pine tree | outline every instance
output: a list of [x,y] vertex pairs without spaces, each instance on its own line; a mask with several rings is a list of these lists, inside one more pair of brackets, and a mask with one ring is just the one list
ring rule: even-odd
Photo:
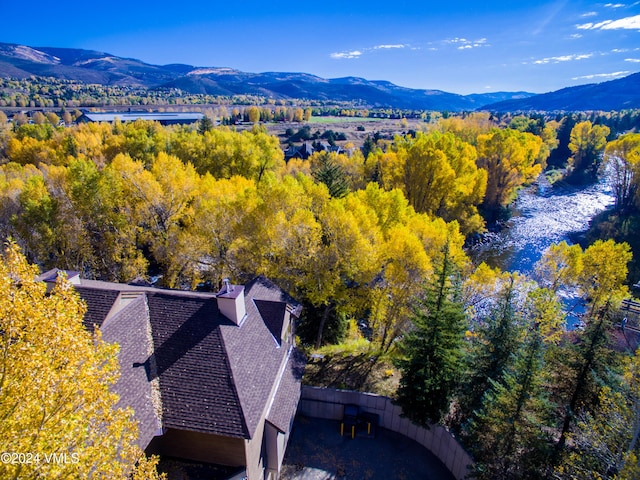
[[448,244],[445,248],[440,270],[433,283],[425,291],[425,296],[416,309],[413,319],[414,329],[405,338],[401,345],[407,357],[399,363],[402,370],[402,375],[398,392],[398,404],[403,408],[403,414],[417,424],[424,426],[438,422],[448,409],[451,396],[461,371],[461,350],[465,325],[464,305],[458,300],[452,279],[454,267],[449,255]]
[[474,412],[481,407],[485,392],[492,386],[492,382],[502,382],[504,372],[512,360],[512,356],[517,350],[521,336],[521,327],[517,321],[517,314],[514,307],[514,292],[515,274],[508,276],[507,284],[503,288],[497,305],[481,325],[479,325],[465,358],[466,371],[458,400],[459,417],[456,421],[460,426],[473,416]]
[[575,430],[571,436],[572,450],[555,469],[554,476],[559,479],[571,479],[576,478],[589,479],[615,478],[619,480],[632,480],[640,477],[640,464],[637,459],[640,452],[640,359],[640,351],[636,351],[635,355],[631,355],[626,361],[623,375],[618,379],[611,378],[608,383],[612,386],[605,386],[600,393],[598,410],[596,414],[587,413],[579,415]]
[[338,164],[328,155],[328,154],[324,153],[319,156],[320,162],[318,166],[311,172],[315,180],[326,185],[329,191],[329,194],[334,198],[340,198],[346,196],[349,191],[349,183],[343,168]]
[[470,423],[472,452],[475,460],[476,477],[482,479],[534,478],[541,476],[548,462],[549,438],[544,429],[548,422],[551,406],[542,388],[541,375],[543,364],[543,339],[536,325],[532,326],[528,333],[524,345],[514,356],[511,366],[507,368],[500,381],[490,380],[490,389],[483,398],[482,408]]
[[565,354],[560,361],[567,364],[569,368],[569,375],[565,403],[565,413],[562,420],[559,439],[555,446],[554,461],[557,466],[560,462],[565,448],[568,435],[575,424],[578,413],[589,411],[597,402],[600,387],[598,379],[604,377],[606,370],[612,363],[613,353],[609,347],[612,324],[610,317],[609,305],[607,303],[598,313],[596,317],[590,319],[582,337],[576,344],[569,345],[565,350]]
[[204,135],[204,133],[213,129],[214,125],[212,121],[208,116],[204,115],[198,124],[198,130],[197,130],[200,135]]
[[624,284],[627,274],[627,264],[631,258],[629,247],[626,243],[618,244],[609,240],[596,242],[585,250],[582,260],[583,268],[579,275],[578,282],[585,297],[589,301],[586,316],[587,327],[575,344],[566,345],[562,359],[557,359],[558,371],[566,364],[569,369],[568,375],[559,376],[564,382],[563,402],[565,409],[554,454],[554,463],[558,465],[563,456],[568,434],[575,424],[577,414],[593,410],[597,402],[601,386],[599,381],[613,364],[615,359],[610,345],[610,334],[613,328],[613,316],[616,304],[628,295],[628,290]]

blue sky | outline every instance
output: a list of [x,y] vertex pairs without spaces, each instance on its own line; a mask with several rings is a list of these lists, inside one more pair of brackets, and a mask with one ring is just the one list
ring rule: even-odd
[[0,0],[0,14],[3,18],[0,41],[35,46],[49,46],[93,49],[156,64],[183,63],[199,66],[229,67],[250,72],[281,71],[310,73],[326,78],[353,76],[374,80],[387,80],[404,87],[433,89],[462,94],[520,90],[541,93],[575,85],[605,81],[640,71],[640,1],[613,3],[575,0],[537,1],[444,0],[440,2],[423,1],[326,0],[322,2],[195,0],[185,2],[113,0],[106,2],[32,0],[27,3]]

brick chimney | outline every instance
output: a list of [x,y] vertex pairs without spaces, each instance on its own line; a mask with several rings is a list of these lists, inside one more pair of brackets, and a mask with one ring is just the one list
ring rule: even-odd
[[216,294],[218,308],[224,316],[239,326],[246,316],[245,302],[244,297],[244,286],[240,285],[232,285],[226,277],[223,281],[223,288]]

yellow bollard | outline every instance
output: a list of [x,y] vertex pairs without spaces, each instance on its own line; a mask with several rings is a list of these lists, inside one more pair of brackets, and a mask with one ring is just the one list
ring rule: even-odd
[[340,427],[341,436],[343,436],[344,427],[344,423],[341,423],[341,429]]
[[355,426],[352,426],[352,439],[356,438],[355,437]]

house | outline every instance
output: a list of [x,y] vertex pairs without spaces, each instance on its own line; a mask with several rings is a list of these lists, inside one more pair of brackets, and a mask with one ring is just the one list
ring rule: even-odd
[[305,160],[309,158],[315,151],[315,150],[311,142],[305,141],[300,146],[296,146],[292,145],[284,152],[286,161],[292,158],[299,158]]
[[331,145],[329,142],[325,141],[321,141],[316,143],[316,150],[318,151],[322,151],[330,153],[343,154],[344,150],[338,145]]
[[342,154],[346,152],[338,145],[331,145],[329,142],[323,141],[312,143],[314,142],[305,141],[301,146],[290,145],[284,152],[285,161],[287,161],[293,158],[299,158],[305,160],[312,156],[316,152],[323,152]]
[[[259,277],[245,285],[232,285],[228,281],[218,293],[181,291],[81,279],[75,271],[66,275],[88,307],[84,322],[88,330],[99,328],[105,341],[120,343],[119,356],[121,375],[114,388],[120,395],[120,407],[132,406],[139,424],[139,444],[147,453],[235,468],[238,478],[271,480],[278,478],[299,398],[304,359],[294,345],[294,321],[300,314],[301,306],[268,279]],[[54,282],[59,271],[53,270],[40,275],[43,281]]]

